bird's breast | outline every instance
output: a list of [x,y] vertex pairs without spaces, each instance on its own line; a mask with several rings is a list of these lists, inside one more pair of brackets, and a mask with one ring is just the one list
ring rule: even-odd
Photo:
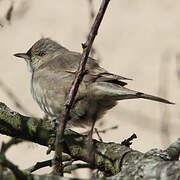
[[56,115],[56,114],[53,110],[53,109],[49,103],[48,102],[47,97],[48,99],[46,89],[41,88],[40,84],[32,78],[34,77],[32,75],[31,84],[31,93],[33,98],[38,104],[43,111],[49,115],[53,117],[57,116]]

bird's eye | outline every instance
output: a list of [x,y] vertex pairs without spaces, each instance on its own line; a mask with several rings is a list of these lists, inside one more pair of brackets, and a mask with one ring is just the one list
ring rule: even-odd
[[46,54],[43,52],[39,52],[38,56],[39,55],[40,56],[44,56]]

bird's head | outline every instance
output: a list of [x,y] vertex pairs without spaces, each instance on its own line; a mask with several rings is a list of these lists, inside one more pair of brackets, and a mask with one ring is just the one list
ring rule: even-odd
[[25,59],[26,63],[27,61],[28,68],[30,71],[31,72],[32,72],[41,65],[46,62],[51,60],[54,55],[56,55],[56,53],[60,51],[67,50],[67,49],[62,46],[54,41],[48,38],[43,38],[39,40],[25,53],[18,53],[14,54],[14,56]]

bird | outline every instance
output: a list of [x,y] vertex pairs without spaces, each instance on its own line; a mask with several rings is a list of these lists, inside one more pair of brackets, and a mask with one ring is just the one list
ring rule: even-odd
[[[49,38],[42,38],[34,43],[30,49],[25,53],[16,53],[14,56],[25,59],[29,70],[31,73],[31,93],[34,99],[45,113],[46,114],[53,119],[55,119],[59,117],[64,108],[65,100],[73,81],[81,59],[81,53],[75,52],[70,50]],[[84,127],[90,125],[93,117],[95,121],[101,118],[107,111],[115,106],[119,100],[132,99],[146,99],[168,104],[174,104],[174,103],[160,97],[147,94],[129,89],[126,87],[127,81],[131,79],[111,73],[106,70],[99,65],[98,61],[90,57],[88,57],[86,65],[86,71],[80,85],[68,117],[68,126]]]

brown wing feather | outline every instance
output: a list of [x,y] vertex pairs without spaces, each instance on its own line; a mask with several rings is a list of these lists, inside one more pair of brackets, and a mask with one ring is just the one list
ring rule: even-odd
[[87,68],[91,77],[92,77],[93,81],[100,82],[107,82],[117,84],[123,86],[127,85],[127,83],[122,81],[123,80],[132,80],[132,79],[117,75],[110,73],[104,69],[99,66],[96,60],[95,60],[91,58],[89,58],[87,64]]
[[[85,83],[94,82],[107,82],[120,85],[123,86],[127,85],[127,83],[122,81],[125,80],[132,80],[128,78],[127,78],[117,75],[110,73],[104,69],[99,66],[98,61],[90,57],[89,57],[86,65],[86,69],[88,73],[85,76],[83,80]],[[79,65],[81,54],[76,52],[71,52],[73,51],[65,50],[62,55],[61,53],[57,56],[48,64],[46,64],[46,69],[47,67],[50,71],[53,70],[57,72],[55,73],[61,72],[65,72],[75,74]],[[58,65],[58,69],[57,67]]]

